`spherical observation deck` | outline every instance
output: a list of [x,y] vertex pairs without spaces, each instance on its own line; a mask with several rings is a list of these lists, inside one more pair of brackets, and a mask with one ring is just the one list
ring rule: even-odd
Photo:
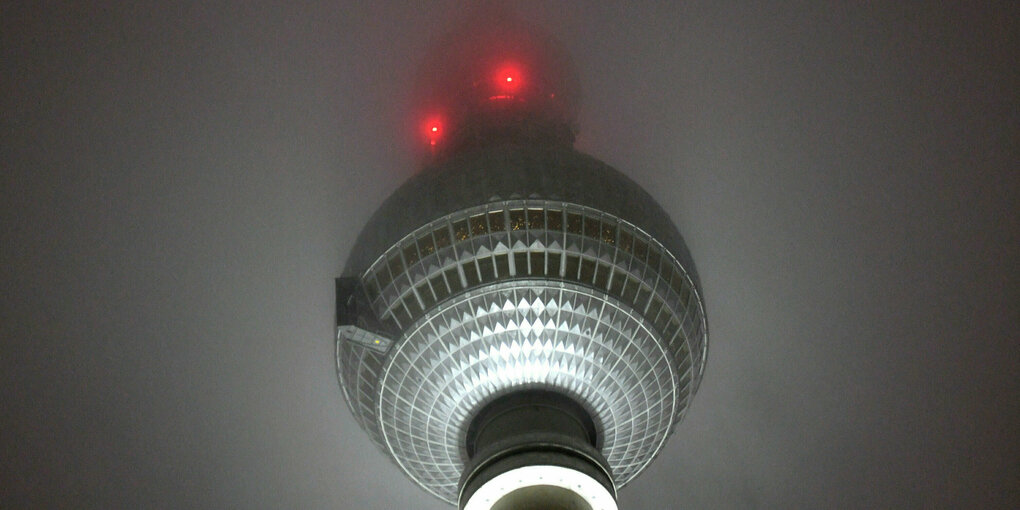
[[[563,143],[520,142],[520,135],[495,143],[463,146],[405,183],[379,209],[358,238],[338,287],[337,363],[340,381],[352,413],[378,446],[424,489],[451,503],[463,502],[466,472],[479,466],[471,433],[487,406],[519,392],[548,392],[577,403],[576,422],[590,424],[591,433],[574,434],[577,445],[560,448],[569,457],[587,459],[593,481],[607,475],[607,494],[629,482],[651,462],[685,413],[702,377],[707,346],[706,320],[698,281],[688,250],[671,220],[646,192],[621,173]],[[556,493],[555,486],[542,486],[516,495]]]

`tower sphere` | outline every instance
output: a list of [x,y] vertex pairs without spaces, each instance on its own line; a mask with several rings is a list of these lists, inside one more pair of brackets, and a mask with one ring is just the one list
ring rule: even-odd
[[[616,509],[615,493],[650,464],[685,413],[702,377],[707,349],[707,327],[699,283],[689,251],[673,223],[647,192],[617,170],[573,149],[572,117],[545,114],[527,94],[509,98],[489,97],[464,105],[455,132],[425,168],[394,192],[375,213],[357,239],[337,288],[337,361],[340,383],[353,414],[375,443],[414,481],[436,496],[470,510],[510,508],[532,501],[559,501],[563,508]],[[511,61],[526,69],[527,59],[482,59],[485,63]],[[541,97],[557,93],[542,88]]]

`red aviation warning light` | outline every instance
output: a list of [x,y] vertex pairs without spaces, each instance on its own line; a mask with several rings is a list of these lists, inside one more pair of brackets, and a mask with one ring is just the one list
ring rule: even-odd
[[434,147],[437,145],[443,134],[443,124],[441,119],[436,116],[427,118],[423,125],[423,129],[425,137],[428,141],[430,146]]
[[494,94],[488,98],[491,100],[505,100],[514,99],[517,95],[522,86],[521,73],[519,68],[515,65],[507,64],[499,68],[494,76]]

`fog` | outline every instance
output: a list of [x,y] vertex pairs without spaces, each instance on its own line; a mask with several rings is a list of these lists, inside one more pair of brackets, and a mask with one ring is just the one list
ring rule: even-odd
[[[0,388],[2,400],[0,508],[450,508],[405,478],[356,425],[336,381],[333,339],[334,287],[354,239],[375,208],[420,165],[413,143],[422,64],[472,2],[136,3],[92,8],[78,3],[9,3],[0,8],[2,203],[0,207]],[[621,509],[1020,507],[1020,342],[1020,228],[1018,17],[1009,2],[914,6],[892,1],[859,5],[632,2],[510,2],[509,10],[553,35],[572,58],[583,93],[578,108],[579,148],[618,168],[649,190],[677,223],[695,259],[705,295],[710,336],[707,372],[686,420],[648,470],[620,492]]]

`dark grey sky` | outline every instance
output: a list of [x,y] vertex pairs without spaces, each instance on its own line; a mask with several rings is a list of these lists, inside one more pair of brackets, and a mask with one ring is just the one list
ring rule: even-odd
[[[418,489],[373,447],[343,404],[332,361],[333,285],[357,232],[386,195],[416,169],[406,141],[416,65],[468,2],[314,2],[126,3],[91,9],[82,2],[5,2],[1,8],[0,211],[0,414],[0,508],[448,508]],[[818,3],[514,2],[516,12],[555,33],[574,56],[584,89],[579,146],[631,175],[660,201],[686,235],[704,286],[711,334],[707,373],[687,419],[652,466],[620,495],[621,509],[1020,507],[1020,203],[1020,42],[1016,6],[1010,2],[826,6]]]

